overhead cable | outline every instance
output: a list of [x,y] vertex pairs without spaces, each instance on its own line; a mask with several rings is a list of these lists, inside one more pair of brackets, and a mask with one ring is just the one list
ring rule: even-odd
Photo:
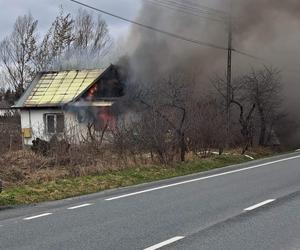
[[96,11],[113,17],[132,24],[139,26],[143,28],[158,32],[175,38],[181,40],[195,44],[212,48],[223,50],[228,50],[226,49],[228,48],[217,45],[211,43],[205,42],[190,38],[185,37],[171,32],[167,31],[148,25],[135,21],[123,17],[109,12],[92,6],[76,0],[68,0],[70,1],[85,7]]
[[[109,12],[82,2],[75,0],[68,0],[70,1],[77,4],[93,10],[112,17],[116,18],[125,22],[133,24],[137,26],[163,34],[183,41],[198,45],[212,48],[226,51],[229,49],[228,48],[210,43],[190,38],[185,37],[174,33],[157,28],[152,26],[135,21],[115,14]],[[231,50],[239,54],[259,60],[263,60],[263,59],[245,52],[235,49]]]

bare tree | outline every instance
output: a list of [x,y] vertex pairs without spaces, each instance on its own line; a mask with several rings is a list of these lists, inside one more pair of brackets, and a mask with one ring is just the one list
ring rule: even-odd
[[[274,132],[274,127],[276,122],[284,116],[281,110],[281,93],[280,72],[272,67],[264,67],[263,69],[257,70],[253,70],[248,74],[246,74],[234,80],[231,86],[230,104],[238,108],[238,119],[241,129],[241,134],[244,139],[243,153],[247,150],[249,146],[253,144],[253,139],[257,131],[254,130],[259,129],[258,137],[259,145],[264,146],[268,143],[268,140]],[[223,98],[225,101],[226,95],[226,80],[217,76],[213,82],[213,84],[218,92]]]
[[35,20],[30,13],[21,17],[18,17],[14,25],[13,31],[11,35],[3,40],[0,44],[0,56],[1,66],[5,73],[5,78],[8,83],[12,89],[16,92],[17,97],[23,93],[24,89],[27,85],[32,79],[35,73],[35,69],[32,61],[37,47],[37,20]]
[[151,94],[145,99],[140,101],[149,108],[150,108],[169,125],[169,133],[172,138],[173,136],[174,144],[174,149],[179,151],[180,159],[181,161],[185,161],[185,156],[187,151],[186,136],[185,132],[186,128],[186,121],[187,117],[189,96],[190,96],[188,85],[185,78],[181,75],[173,75],[158,84],[156,84]]
[[104,19],[99,15],[98,15],[96,20],[94,20],[94,16],[92,14],[85,10],[80,9],[75,19],[74,32],[74,41],[73,45],[74,49],[83,52],[87,52],[91,55],[92,53],[101,56],[105,56],[108,52],[111,47],[112,42],[107,25]]
[[[49,34],[51,34],[49,41],[52,48],[53,55],[51,56],[52,62],[50,69],[91,68],[100,67],[104,66],[106,57],[109,53],[113,44],[109,32],[108,27],[104,19],[99,15],[96,20],[94,15],[84,10],[79,9],[77,16],[73,19],[70,15],[61,13],[53,24]],[[49,46],[45,46],[46,51]],[[45,42],[47,45],[47,38]]]
[[189,109],[187,120],[187,130],[188,146],[190,151],[194,152],[198,156],[201,152],[200,156],[205,156],[210,153],[212,149],[218,149],[220,154],[222,153],[224,145],[226,133],[226,122],[225,112],[222,112],[222,107],[214,97],[208,96],[194,101]]
[[36,51],[34,58],[35,66],[38,71],[46,70],[55,67],[54,64],[56,64],[60,61],[62,56],[64,56],[67,50],[69,50],[74,39],[73,31],[74,21],[72,18],[70,13],[64,13],[62,8],[58,15],[53,22],[50,28],[45,35],[38,48]]
[[[234,105],[238,111],[238,120],[240,127],[240,132],[243,138],[243,146],[242,155],[246,152],[253,141],[254,132],[253,131],[254,127],[253,123],[256,105],[256,104],[252,102],[249,98],[249,94],[246,90],[244,76],[234,79],[231,85],[230,92],[230,106]],[[227,83],[226,79],[217,76],[213,81],[213,85],[224,101],[224,106],[227,99],[226,87]]]
[[75,36],[74,47],[79,49],[83,49],[88,47],[93,39],[94,37],[94,19],[92,15],[86,11],[81,9],[78,12],[75,23],[75,28],[74,26],[75,32]]
[[27,85],[31,82],[37,71],[50,70],[55,70],[75,68],[93,68],[103,66],[106,57],[111,50],[112,42],[106,22],[98,15],[96,19],[91,13],[80,9],[74,20],[70,13],[66,13],[61,9],[48,31],[39,42],[38,38],[37,31],[37,21],[30,14],[17,18],[12,34],[0,42],[0,64],[1,76],[16,94],[16,100],[22,94]]
[[71,17],[71,13],[64,14],[63,10],[62,9],[52,25],[53,27],[53,38],[51,46],[52,51],[52,55],[54,58],[57,56],[61,55],[66,49],[70,48],[72,42],[74,41],[72,29],[73,31],[73,25],[74,21]]
[[52,62],[53,58],[52,59],[51,44],[50,46],[51,40],[51,30],[49,30],[45,35],[39,47],[36,52],[35,56],[34,57],[34,63],[37,71],[42,71],[47,69]]
[[193,76],[185,76],[181,74],[175,74],[166,78],[160,79],[150,84],[135,84],[127,89],[125,99],[119,104],[121,112],[131,112],[137,114],[134,121],[130,122],[118,129],[116,137],[118,148],[123,152],[129,150],[133,156],[141,152],[150,155],[152,159],[158,158],[161,163],[167,164],[176,160],[185,161],[188,152],[193,152],[197,154],[201,151],[206,152],[213,148],[221,148],[225,137],[225,129],[224,122],[225,118],[220,111],[220,106],[215,99],[194,96],[192,92],[194,88],[195,80]]
[[282,106],[281,108],[282,100],[281,91],[282,89],[281,84],[281,80],[280,71],[275,68],[265,66],[265,67],[259,70],[252,70],[252,72],[244,77],[244,87],[247,93],[247,97],[250,102],[255,104],[257,108],[257,115],[259,119],[259,126],[260,130],[259,135],[259,145],[263,146],[268,144],[268,139],[274,127],[274,123],[278,122],[279,119],[283,117]]
[[[149,122],[143,126],[144,132],[141,130],[146,141],[153,141],[154,150],[162,157],[163,154],[178,155],[181,161],[185,161],[187,150],[187,140],[186,135],[187,123],[187,116],[190,101],[191,101],[191,87],[194,83],[192,78],[188,78],[179,74],[175,74],[164,79],[161,79],[150,85],[143,84],[138,87],[135,85],[133,92],[136,90],[137,94],[131,98],[139,111],[139,116],[144,117],[143,121]],[[168,148],[160,148],[160,146],[165,146],[168,145]],[[169,159],[173,157],[164,157]],[[148,124],[151,127],[147,127]]]

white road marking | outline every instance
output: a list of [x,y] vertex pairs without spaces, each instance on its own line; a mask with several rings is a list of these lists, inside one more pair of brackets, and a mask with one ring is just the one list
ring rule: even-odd
[[246,211],[251,211],[258,208],[270,203],[274,202],[276,200],[274,199],[271,199],[267,200],[252,206],[245,209],[243,210]]
[[175,237],[160,243],[153,246],[149,247],[143,250],[155,250],[163,247],[164,246],[171,244],[184,238],[184,236],[178,236],[176,237]]
[[50,215],[52,215],[52,213],[43,213],[45,214],[41,214],[34,216],[23,218],[23,220],[30,220],[38,218],[43,217]]
[[88,207],[86,206],[90,206],[93,204],[89,203],[85,203],[87,204],[82,204],[80,205],[67,208],[67,209],[72,210],[79,208]]
[[235,170],[230,171],[222,173],[212,175],[198,178],[185,181],[161,186],[154,188],[144,190],[131,193],[114,197],[105,199],[106,201],[110,201],[128,197],[137,195],[141,194],[158,190],[164,189],[181,185],[200,181],[213,178],[227,175],[245,171],[262,167],[267,166],[278,163],[295,159],[300,158],[300,156],[293,156],[295,157],[291,157],[274,161],[261,164],[253,166]]

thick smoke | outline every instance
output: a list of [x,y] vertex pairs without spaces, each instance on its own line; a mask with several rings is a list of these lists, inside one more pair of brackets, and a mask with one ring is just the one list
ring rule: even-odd
[[[298,29],[300,21],[300,2],[296,0],[233,0],[232,8],[233,12],[234,47],[266,59],[263,61],[255,60],[254,62],[251,58],[240,58],[247,65],[252,64],[262,64],[267,62],[279,67],[283,66],[282,62],[287,56],[282,57],[281,52],[294,51],[298,49],[297,47],[290,48],[290,45],[295,45],[299,42]],[[138,27],[133,27],[129,40],[128,46],[131,51],[130,58],[131,67],[136,76],[141,77],[152,76],[154,72],[168,73],[173,70],[197,68],[199,73],[207,73],[209,74],[220,67],[222,63],[226,62],[226,51],[200,46],[173,38]],[[219,23],[186,13],[178,12],[183,9],[177,5],[179,11],[170,10],[159,6],[144,4],[139,16],[138,21],[189,38],[210,43],[226,48],[227,44],[227,22]],[[210,6],[229,12],[230,6],[230,0],[215,0],[210,2]],[[185,5],[192,2],[200,4],[203,1],[184,1],[180,1]],[[274,56],[280,58],[280,62],[273,60]],[[171,3],[176,1],[166,1],[166,3]],[[217,19],[219,17],[216,12]]]
[[[282,70],[285,99],[284,103],[290,114],[295,116],[295,120],[300,121],[300,113],[298,112],[300,87],[298,68],[300,64],[300,36],[299,32],[300,22],[300,0],[233,0],[232,6],[233,34],[233,47],[238,50],[243,51],[261,58],[256,59],[237,53],[233,54],[233,76],[237,76],[254,68],[269,64]],[[128,41],[129,55],[128,63],[131,70],[131,75],[133,80],[152,82],[157,76],[168,75],[178,72],[185,74],[196,74],[198,81],[197,87],[198,91],[204,91],[209,85],[209,78],[215,74],[226,74],[226,50],[211,48],[186,42],[138,27],[133,27]],[[144,3],[137,21],[192,39],[202,41],[226,48],[228,36],[228,26],[225,20],[221,23],[210,20],[197,16],[181,12],[180,4],[195,6],[194,11],[198,9],[196,5],[205,3],[199,0],[176,0],[178,12],[161,6]],[[213,8],[228,12],[230,8],[230,0],[211,0],[206,3]],[[166,0],[165,3],[174,3],[175,1]],[[216,11],[215,16],[220,18]]]

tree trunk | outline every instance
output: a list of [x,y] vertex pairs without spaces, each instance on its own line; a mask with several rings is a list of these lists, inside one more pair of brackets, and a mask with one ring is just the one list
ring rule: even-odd
[[183,134],[181,134],[180,137],[180,159],[183,163],[185,161],[186,147],[185,139],[185,135]]
[[265,139],[266,129],[265,124],[261,124],[261,128],[260,132],[259,143],[260,146],[264,146],[265,144]]
[[259,144],[260,146],[264,146],[265,145],[266,129],[267,131],[266,126],[266,120],[264,114],[264,112],[262,108],[259,108],[260,124],[261,122],[260,127],[261,125],[260,129]]

